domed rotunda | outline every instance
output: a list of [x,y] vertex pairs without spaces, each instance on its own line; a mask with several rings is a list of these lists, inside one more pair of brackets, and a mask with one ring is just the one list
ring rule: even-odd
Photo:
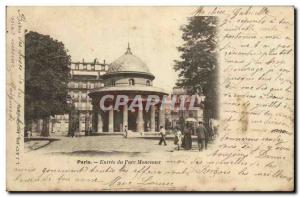
[[[135,132],[156,132],[159,130],[159,126],[165,126],[165,110],[160,110],[160,103],[152,104],[147,112],[145,107],[148,95],[155,95],[161,98],[165,95],[169,95],[166,91],[160,88],[153,86],[153,81],[155,77],[150,71],[146,64],[138,57],[133,54],[128,43],[128,47],[124,55],[112,62],[109,66],[107,73],[103,75],[104,86],[90,92],[89,95],[92,99],[93,109],[93,133],[114,133],[116,134],[122,132],[126,126],[128,130]],[[143,109],[137,107],[130,110],[128,108],[136,95],[140,95],[142,100]],[[126,95],[129,99],[127,104],[121,106],[115,107],[116,99],[118,95]],[[103,110],[100,106],[100,101],[102,97],[109,97],[109,99],[105,99],[104,106],[113,106],[107,110]]]

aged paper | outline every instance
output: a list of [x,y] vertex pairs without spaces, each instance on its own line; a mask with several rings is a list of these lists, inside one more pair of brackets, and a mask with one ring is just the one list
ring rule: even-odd
[[[194,7],[7,7],[6,27],[7,111],[7,191],[294,191],[294,31],[294,7]],[[70,58],[67,99],[58,98],[71,104],[71,110],[47,116],[38,113],[39,108],[30,108],[33,98],[42,103],[46,96],[37,99],[43,88],[38,91],[32,87],[41,87],[51,71],[42,64],[55,66],[54,60]],[[147,101],[177,94],[175,86],[180,77],[184,77],[188,81],[193,74],[186,73],[179,77],[181,70],[193,65],[193,61],[199,61],[199,73],[205,70],[209,73],[215,72],[217,77],[205,80],[206,74],[199,76],[199,82],[193,78],[192,87],[200,91],[191,93],[189,102],[197,100],[195,109],[174,110],[169,104],[162,108],[163,101],[153,102],[147,106]],[[64,44],[67,56],[57,56],[49,58],[36,54],[48,54],[33,49],[29,43],[29,34],[40,50],[46,50],[42,42],[36,42],[38,35],[46,35]],[[111,95],[109,105],[127,100],[131,102],[111,109],[105,108],[107,103],[100,98]],[[207,26],[194,26],[194,31],[184,34],[184,27],[193,26],[189,17],[201,21]],[[207,83],[215,84],[217,97],[207,97],[205,90]],[[36,66],[37,72],[30,70],[36,57],[41,63]],[[25,108],[33,109],[32,118],[26,117]],[[44,76],[33,83],[27,77]],[[52,81],[59,81],[57,76],[48,81],[48,87],[52,86]],[[181,56],[183,52],[189,55],[191,50],[195,50],[194,56]],[[217,107],[218,115],[214,116],[211,109]],[[197,31],[205,35],[197,40]],[[29,92],[36,97],[25,98]],[[212,100],[218,105],[208,107]],[[49,91],[48,98],[57,93]],[[179,103],[178,107],[184,107],[185,103]],[[118,100],[117,95],[124,95]],[[197,54],[197,50],[204,52]],[[149,99],[149,95],[156,96]]]

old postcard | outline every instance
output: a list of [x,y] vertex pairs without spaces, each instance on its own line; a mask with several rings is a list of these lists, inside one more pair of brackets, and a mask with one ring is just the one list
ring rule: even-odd
[[7,191],[283,191],[294,192],[295,172],[294,143],[294,63],[294,7],[235,7],[200,6],[196,7],[7,7],[6,13],[7,123]]

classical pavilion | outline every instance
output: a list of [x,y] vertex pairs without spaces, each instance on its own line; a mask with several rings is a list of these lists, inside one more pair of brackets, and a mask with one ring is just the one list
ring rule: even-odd
[[[95,133],[115,133],[123,131],[124,126],[127,126],[128,130],[141,133],[148,132],[157,132],[160,126],[165,126],[165,109],[160,108],[161,102],[151,106],[149,110],[145,110],[146,99],[148,95],[156,95],[162,98],[163,96],[168,94],[165,90],[153,86],[153,81],[155,77],[150,71],[146,64],[139,58],[132,53],[128,43],[128,47],[124,55],[121,56],[110,64],[106,73],[103,76],[104,87],[93,89],[89,94],[92,99],[93,111],[92,119],[93,131]],[[100,109],[100,99],[106,95],[114,95],[114,99],[107,99],[105,103],[106,106],[114,106],[117,95],[128,95],[129,101],[126,105],[120,106],[117,110],[112,107],[108,110],[104,110]],[[128,107],[136,95],[141,95],[143,105],[143,109],[137,107],[129,110]]]

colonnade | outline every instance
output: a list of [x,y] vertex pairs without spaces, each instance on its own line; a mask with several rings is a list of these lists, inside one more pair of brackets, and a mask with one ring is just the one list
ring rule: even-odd
[[[99,133],[106,132],[103,129],[104,124],[103,120],[107,120],[107,118],[102,117],[106,114],[102,112],[104,111],[96,110],[96,114],[92,117],[95,118],[95,115],[97,115],[97,120],[94,120],[95,122],[93,131]],[[137,132],[145,132],[144,110],[142,109],[137,109],[136,127],[135,130]],[[150,106],[150,131],[155,131],[156,122],[156,111],[159,107],[155,105],[151,105],[153,106]],[[110,132],[110,133],[114,132],[114,120],[115,122],[114,117],[115,110],[111,106],[109,110],[108,109],[108,128],[107,132]],[[125,125],[129,126],[128,125],[128,105],[124,105],[122,109],[122,118],[123,118],[122,122],[123,130]],[[165,109],[159,109],[159,114],[158,125],[161,126],[165,127]],[[123,131],[118,131],[121,132]]]

